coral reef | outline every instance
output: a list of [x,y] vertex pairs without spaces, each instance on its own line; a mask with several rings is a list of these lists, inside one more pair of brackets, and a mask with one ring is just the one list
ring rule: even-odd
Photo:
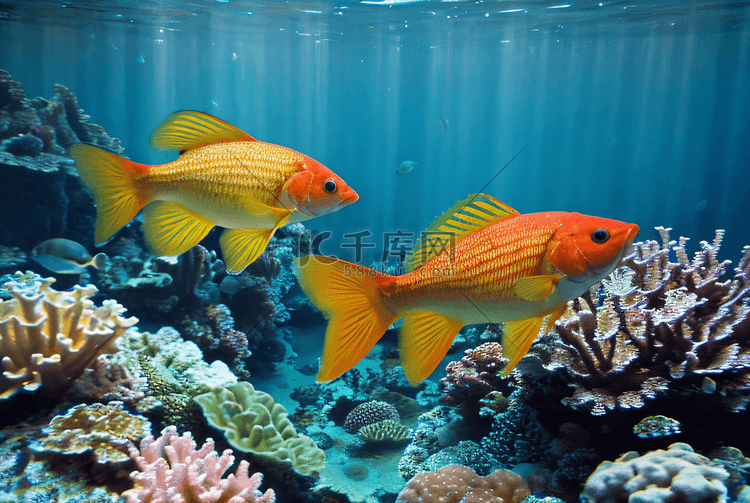
[[74,168],[74,161],[62,155],[71,143],[82,141],[93,143],[118,152],[122,150],[119,140],[109,137],[101,127],[88,122],[89,118],[78,109],[77,98],[66,88],[56,84],[53,97],[50,101],[39,98],[28,100],[20,85],[11,79],[9,72],[0,69],[0,172],[4,181],[0,190],[0,244],[29,250],[45,238],[60,237],[72,239],[90,247],[93,243],[95,210],[91,196],[83,187]]
[[61,397],[98,355],[109,347],[110,343],[138,321],[134,318],[125,319],[121,315],[126,309],[112,300],[105,300],[98,309],[90,298],[99,291],[92,285],[82,287],[77,285],[70,292],[59,292],[51,288],[55,278],[42,279],[39,275],[16,273],[15,279],[4,285],[13,294],[13,299],[0,302],[0,355],[2,359],[3,373],[0,377],[0,399],[7,398],[20,390],[43,393],[48,396]]
[[77,457],[86,456],[93,459],[100,471],[108,471],[114,476],[126,476],[131,468],[129,450],[136,442],[150,434],[150,422],[144,417],[130,414],[124,410],[121,403],[112,402],[108,404],[78,405],[72,408],[65,414],[54,417],[48,426],[41,430],[47,435],[38,443],[30,445],[35,454],[47,457],[56,455],[67,457],[73,456]]
[[407,446],[398,464],[398,472],[405,481],[411,478],[423,469],[424,464],[430,456],[436,454],[443,448],[448,446],[444,442],[448,436],[443,434],[451,429],[461,430],[457,426],[462,418],[448,406],[439,406],[418,417],[418,425],[412,436],[412,440]]
[[504,466],[513,466],[519,463],[535,462],[541,460],[548,449],[550,439],[548,434],[540,424],[537,417],[537,411],[522,402],[518,401],[518,391],[510,398],[511,405],[506,412],[498,413],[493,418],[492,429],[490,433],[482,439],[481,444],[488,454],[493,456]]
[[506,470],[497,470],[485,477],[478,476],[473,470],[464,466],[453,464],[432,472],[424,472],[416,475],[407,483],[405,488],[399,493],[397,503],[413,502],[428,503],[480,503],[490,501],[500,503],[518,503],[531,494],[530,490],[521,476]]
[[390,420],[400,424],[401,421],[400,416],[395,407],[385,402],[373,400],[361,404],[354,408],[347,416],[343,426],[344,430],[349,433],[355,433],[365,426],[382,421]]
[[735,411],[744,409],[750,399],[750,246],[746,247],[731,279],[721,280],[729,265],[729,261],[719,262],[716,258],[723,234],[720,230],[712,243],[700,242],[701,248],[690,261],[685,248],[687,238],[670,242],[668,229],[659,228],[663,242],[649,241],[635,244],[635,253],[624,261],[624,267],[615,271],[596,294],[596,313],[584,307],[580,301],[571,301],[569,315],[554,326],[561,342],[555,346],[552,364],[545,366],[554,379],[571,384],[574,394],[564,400],[567,405],[599,415],[618,409],[643,407],[645,400],[664,393],[705,393],[726,409]]
[[140,451],[132,447],[131,455],[136,461],[140,469],[131,474],[136,483],[136,487],[123,493],[129,503],[196,503],[203,502],[226,503],[275,503],[275,495],[273,489],[268,489],[264,494],[259,491],[263,476],[258,472],[248,477],[249,465],[245,460],[241,461],[235,474],[231,474],[225,479],[220,478],[234,461],[231,449],[227,449],[219,457],[214,448],[214,442],[209,438],[200,450],[196,450],[196,444],[188,432],[179,437],[174,427],[166,427],[157,440],[152,435],[142,440]]
[[499,373],[508,361],[502,357],[502,347],[500,343],[494,342],[486,342],[475,348],[466,350],[465,355],[459,362],[450,362],[446,368],[447,376],[441,379],[440,384],[445,394],[441,399],[441,403],[448,405],[455,405],[478,400],[501,386],[502,380]]
[[385,420],[365,425],[359,429],[358,433],[360,437],[367,442],[379,443],[384,442],[398,442],[410,438],[413,431],[402,424],[398,421],[390,420]]
[[668,436],[681,433],[681,425],[679,421],[662,415],[656,415],[654,416],[649,416],[643,419],[633,427],[633,431],[638,437],[645,438],[652,438]]
[[727,494],[725,483],[729,476],[726,470],[709,459],[694,452],[689,445],[681,443],[671,444],[670,449],[653,451],[640,456],[635,452],[628,452],[613,462],[607,461],[603,462],[588,479],[581,495],[582,502],[590,503],[613,503],[633,501],[676,501],[709,503],[725,501]]
[[292,466],[299,474],[308,475],[317,472],[322,469],[325,463],[325,453],[317,447],[312,439],[302,435],[298,435],[287,415],[286,409],[266,393],[256,391],[250,383],[239,382],[233,385],[213,389],[212,391],[195,397],[195,401],[199,403],[210,425],[222,431],[230,445],[238,450],[251,453],[264,460]]

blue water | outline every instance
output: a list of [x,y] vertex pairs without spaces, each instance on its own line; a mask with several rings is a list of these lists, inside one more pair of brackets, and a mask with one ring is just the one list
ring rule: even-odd
[[[743,246],[750,244],[750,1],[571,1],[364,2],[350,1],[258,2],[226,0],[157,1],[72,1],[1,0],[0,5],[0,67],[21,83],[27,97],[51,97],[54,84],[63,84],[77,96],[80,107],[125,147],[123,154],[140,163],[164,163],[175,157],[148,147],[149,134],[170,113],[188,108],[203,111],[237,126],[258,139],[296,149],[330,167],[360,194],[358,203],[304,224],[313,230],[332,231],[321,252],[353,260],[355,235],[365,235],[364,263],[379,261],[395,232],[415,236],[458,200],[481,190],[523,213],[558,210],[579,212],[639,224],[639,239],[658,239],[654,226],[673,227],[672,238],[689,237],[693,252],[701,240],[712,241],[716,229],[726,229],[719,259],[737,261]],[[253,383],[261,382],[291,413],[298,404],[288,396],[293,388],[314,382],[288,365],[272,375],[254,374]],[[316,326],[293,326],[294,336],[285,339],[301,364],[314,364],[320,355],[323,327],[320,316]],[[383,478],[370,475],[369,489],[383,483],[387,474],[396,492],[403,484],[395,469],[398,451],[379,465]],[[329,454],[333,468],[351,461],[344,452]],[[412,171],[396,173],[403,161],[414,161]]]
[[[312,156],[342,176],[362,197],[356,205],[318,220],[315,227],[335,232],[323,251],[350,259],[351,251],[338,247],[344,233],[370,230],[374,260],[386,232],[418,232],[457,200],[479,190],[523,147],[522,155],[484,190],[523,213],[550,210],[574,211],[639,223],[643,238],[657,237],[652,228],[660,224],[694,240],[711,239],[715,228],[727,229],[724,251],[733,261],[747,240],[750,191],[750,70],[748,33],[750,10],[746,2],[509,2],[426,2],[376,5],[353,2],[9,2],[0,5],[0,67],[7,69],[31,97],[49,95],[54,82],[70,87],[93,120],[122,141],[126,155],[140,162],[164,162],[171,158],[148,149],[147,136],[166,115],[178,109],[198,109],[220,117],[264,141],[285,145]],[[406,174],[395,174],[402,160],[418,161],[417,168]]]

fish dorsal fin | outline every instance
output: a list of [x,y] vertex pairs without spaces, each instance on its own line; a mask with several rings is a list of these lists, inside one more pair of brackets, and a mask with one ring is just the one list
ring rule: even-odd
[[257,141],[251,136],[237,128],[219,119],[208,114],[196,111],[187,110],[173,113],[158,125],[152,134],[149,141],[151,147],[158,150],[178,149],[183,152],[218,143],[237,141]]
[[404,262],[405,272],[411,272],[445,250],[448,246],[453,245],[467,235],[479,229],[496,223],[506,218],[520,214],[516,210],[502,203],[492,196],[480,193],[470,195],[464,200],[459,201],[431,224],[417,241],[413,250]]

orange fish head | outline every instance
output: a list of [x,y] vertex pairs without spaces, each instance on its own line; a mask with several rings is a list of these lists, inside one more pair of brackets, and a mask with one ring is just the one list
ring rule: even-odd
[[589,216],[574,213],[564,215],[559,229],[555,232],[549,259],[553,267],[562,274],[570,278],[577,277],[601,276],[609,273],[629,250],[635,237],[639,230],[639,225],[604,218]]
[[286,187],[287,194],[294,204],[297,210],[308,216],[320,216],[337,210],[358,200],[359,196],[346,182],[332,171],[313,159],[303,155],[302,169],[291,177]]

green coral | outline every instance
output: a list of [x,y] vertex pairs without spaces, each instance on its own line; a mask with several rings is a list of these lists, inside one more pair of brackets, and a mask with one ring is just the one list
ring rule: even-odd
[[41,430],[48,435],[38,443],[30,447],[36,452],[42,454],[76,455],[92,452],[97,463],[103,465],[120,466],[128,463],[130,459],[128,448],[150,433],[150,423],[146,418],[126,412],[119,402],[111,402],[107,405],[99,404],[87,405],[83,404],[73,407],[64,415],[59,415],[53,418],[49,425]]
[[260,457],[291,465],[298,472],[305,475],[320,471],[325,466],[325,455],[308,436],[298,435],[288,417],[286,409],[268,394],[255,390],[251,383],[239,382],[229,386],[216,388],[209,392],[195,397],[195,401],[200,405],[210,425],[222,431],[231,446],[241,451],[250,452]]
[[408,428],[399,422],[391,420],[384,420],[361,427],[358,432],[360,437],[364,440],[370,442],[397,442],[411,438],[412,430]]

